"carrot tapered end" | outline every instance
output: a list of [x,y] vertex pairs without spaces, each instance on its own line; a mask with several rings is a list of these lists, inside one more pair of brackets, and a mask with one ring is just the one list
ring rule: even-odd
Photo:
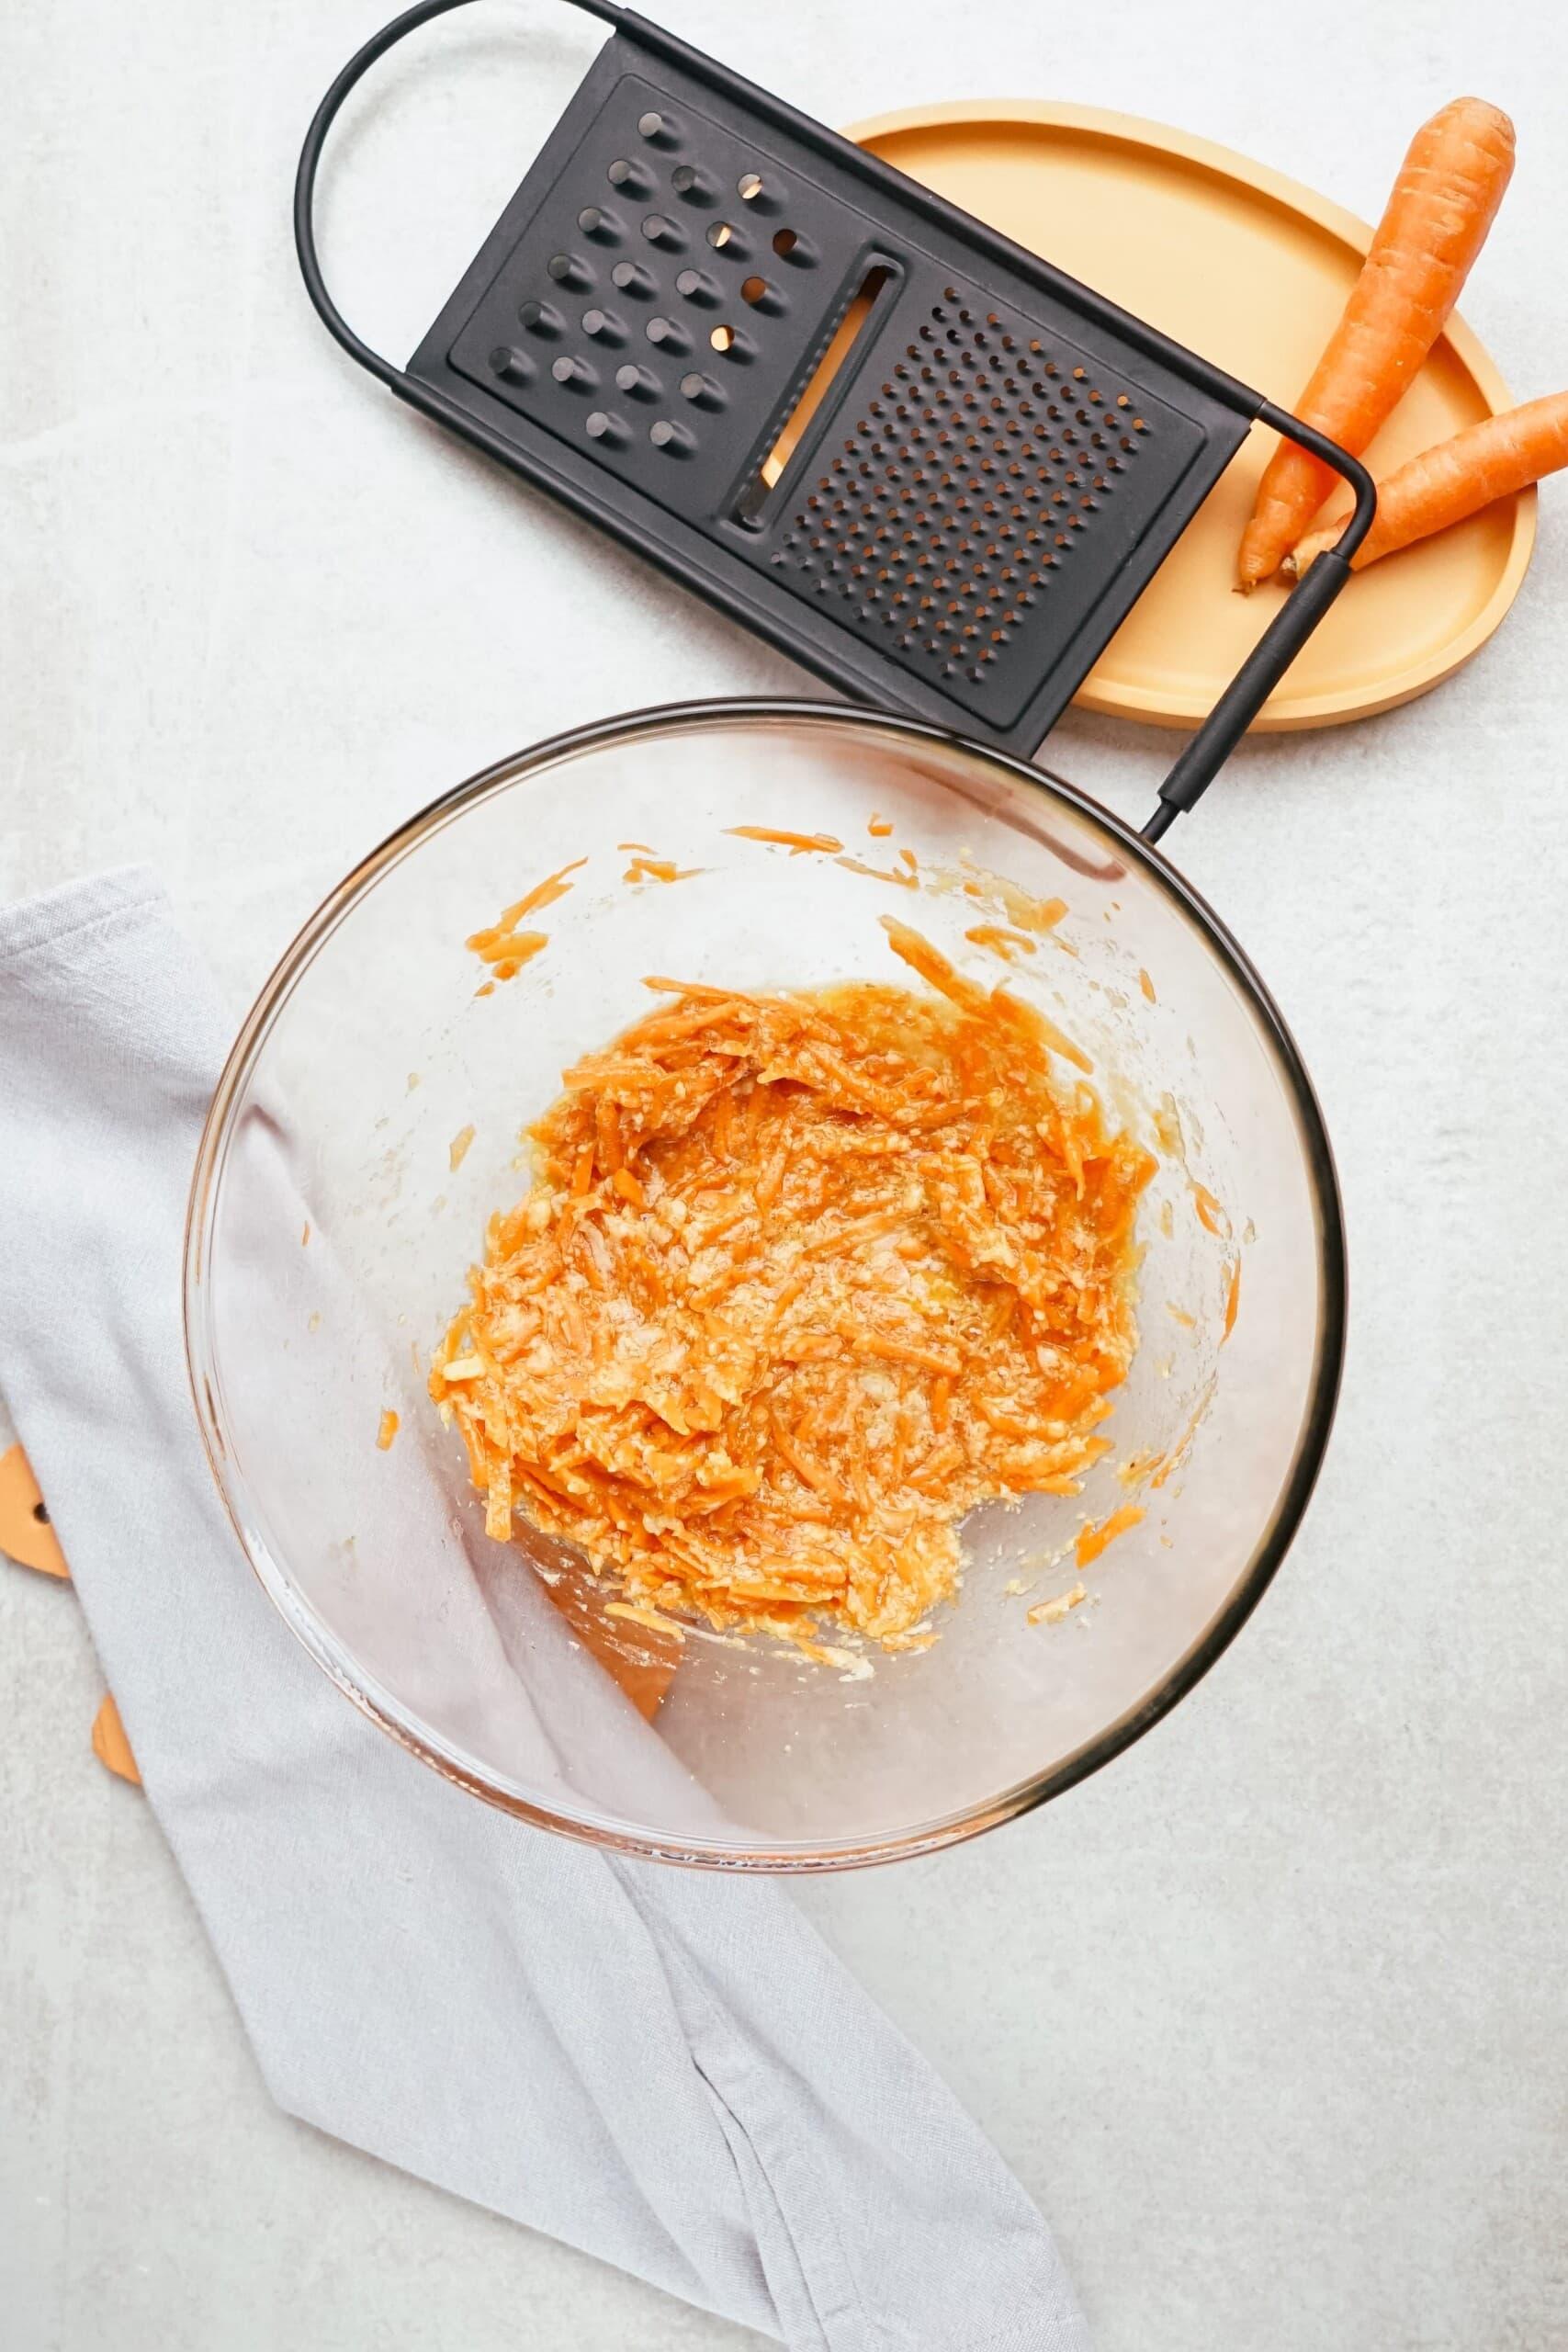
[[1236,584],[1237,592],[1249,595],[1260,582],[1269,578],[1280,560],[1277,555],[1271,555],[1261,542],[1262,536],[1256,524],[1249,526],[1244,537],[1238,558]]
[[[1335,547],[1342,535],[1343,521],[1314,532],[1303,537],[1285,559],[1282,570],[1297,582],[1303,578],[1317,557]],[[1352,570],[1359,568],[1362,560],[1359,555],[1352,560]]]
[[1245,589],[1271,578],[1324,502],[1337,479],[1332,469],[1292,442],[1282,441],[1267,467],[1260,482],[1255,508],[1243,537],[1238,560],[1238,580]]

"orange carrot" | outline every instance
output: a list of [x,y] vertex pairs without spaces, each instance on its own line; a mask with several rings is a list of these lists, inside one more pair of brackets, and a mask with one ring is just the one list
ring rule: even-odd
[[1086,1524],[1080,1527],[1076,1542],[1076,1561],[1080,1569],[1093,1564],[1117,1537],[1143,1521],[1146,1514],[1141,1507],[1123,1503],[1099,1525]]
[[[1525,489],[1547,474],[1568,466],[1568,392],[1559,392],[1483,420],[1407,461],[1378,486],[1378,507],[1372,529],[1352,561],[1356,570],[1470,516],[1495,501]],[[1348,515],[1350,501],[1330,512],[1322,527],[1302,539],[1287,561],[1300,577],[1317,555],[1335,545]]]
[[[1447,321],[1491,224],[1511,175],[1515,143],[1512,123],[1500,110],[1476,98],[1451,101],[1421,128],[1411,144],[1358,281],[1315,370],[1295,407],[1297,413],[1356,456],[1365,449],[1416,375]],[[1325,498],[1337,477],[1323,462],[1289,441],[1282,443],[1265,470],[1239,555],[1238,578],[1244,591],[1272,575]]]

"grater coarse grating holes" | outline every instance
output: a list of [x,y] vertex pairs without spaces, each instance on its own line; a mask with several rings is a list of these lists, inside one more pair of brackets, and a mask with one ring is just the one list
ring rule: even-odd
[[465,0],[423,0],[369,41],[328,90],[305,141],[295,194],[296,243],[310,299],[338,342],[400,396],[600,524],[849,693],[1026,755],[1033,752],[1258,419],[1288,433],[1353,482],[1357,511],[1337,550],[1312,566],[1170,772],[1145,832],[1155,839],[1197,798],[1340,588],[1373,514],[1373,485],[1355,459],[1246,386],[839,136],[610,0],[570,0],[614,32],[405,371],[372,353],[342,320],[321,280],[312,225],[314,183],[325,134],[348,91],[396,40]]

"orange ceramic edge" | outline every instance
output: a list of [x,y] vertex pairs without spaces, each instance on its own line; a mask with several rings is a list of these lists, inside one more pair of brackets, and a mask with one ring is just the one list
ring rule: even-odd
[[21,1566],[62,1579],[69,1579],[69,1568],[51,1522],[35,1516],[43,1500],[20,1442],[15,1443],[0,1454],[0,1550]]
[[[863,145],[901,134],[956,127],[1036,125],[1163,153],[1223,179],[1250,187],[1365,254],[1373,231],[1354,214],[1292,178],[1224,146],[1154,120],[1077,104],[1032,100],[1001,99],[949,102],[886,113],[854,124],[843,134]],[[1251,732],[1292,732],[1376,715],[1422,695],[1461,668],[1495,632],[1518,593],[1533,550],[1538,501],[1534,489],[1515,495],[1513,536],[1503,573],[1487,603],[1464,629],[1429,660],[1393,673],[1381,684],[1358,691],[1299,697],[1277,694],[1264,707]],[[1074,699],[1074,707],[1158,726],[1188,729],[1208,716],[1208,702],[1151,689],[1097,687],[1091,673]],[[1514,404],[1500,371],[1474,333],[1455,313],[1441,337],[1494,414]]]
[[141,1778],[112,1694],[106,1694],[92,1726],[91,1742],[95,1753],[110,1772],[134,1785],[141,1786]]
[[[34,1507],[43,1499],[19,1441],[0,1454],[0,1550],[19,1566],[71,1582],[69,1567],[49,1521],[37,1521]],[[137,1785],[141,1781],[113,1696],[107,1693],[92,1726],[91,1742],[95,1752],[110,1771]]]

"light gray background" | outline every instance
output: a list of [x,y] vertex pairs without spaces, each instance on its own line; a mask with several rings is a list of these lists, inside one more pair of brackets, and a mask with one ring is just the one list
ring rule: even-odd
[[[1568,783],[1568,492],[1553,488],[1520,606],[1471,671],[1419,705],[1351,729],[1250,748],[1172,846],[1269,975],[1317,1077],[1341,1157],[1354,1254],[1354,1332],[1339,1430],[1310,1521],[1275,1591],[1211,1681],[1112,1770],[1032,1819],[954,1855],[806,1889],[799,1899],[968,2101],[1052,2219],[1106,2352],[1541,2352],[1568,2341],[1562,1978],[1566,1578],[1563,1570]],[[377,1],[12,0],[0,25],[0,895],[22,893],[118,859],[154,858],[239,1007],[321,892],[372,840],[467,771],[576,720],[680,695],[803,687],[791,666],[434,435],[338,358],[305,307],[288,241],[288,193],[298,141],[321,87],[380,17]],[[8,2352],[624,2352],[740,2345],[739,2333],[317,2137],[270,2111],[198,1926],[143,1801],[100,1771],[85,1745],[100,1682],[71,1592],[0,1572],[0,2333]],[[665,0],[668,22],[829,120],[933,98],[1006,92],[1122,106],[1234,143],[1374,214],[1409,129],[1446,96],[1476,87],[1518,120],[1518,175],[1465,308],[1522,397],[1568,384],[1568,82],[1551,0],[1325,0],[1297,13],[1198,0],[742,4]],[[355,109],[329,173],[326,247],[355,320],[401,355],[435,311],[592,50],[593,28],[557,9],[486,3],[389,67],[377,107]],[[1125,813],[1143,815],[1171,740],[1069,716],[1051,756]]]

